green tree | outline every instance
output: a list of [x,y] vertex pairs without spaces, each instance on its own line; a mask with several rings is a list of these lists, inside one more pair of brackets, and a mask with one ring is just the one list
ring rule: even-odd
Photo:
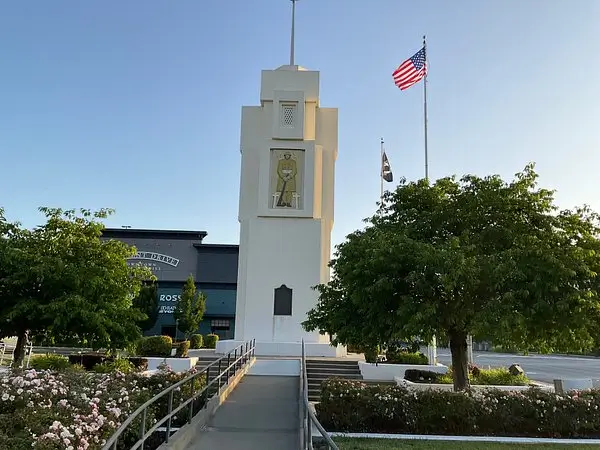
[[367,220],[367,228],[353,233],[338,247],[330,264],[334,272],[330,282],[316,287],[320,294],[317,306],[309,312],[303,327],[310,331],[319,330],[333,335],[334,341],[341,344],[364,342],[370,344],[418,335],[428,340],[435,335],[447,338],[450,342],[455,390],[468,388],[467,355],[467,336],[471,334],[477,339],[492,339],[497,343],[523,349],[533,346],[561,351],[590,349],[598,342],[600,321],[599,281],[597,275],[600,271],[599,217],[587,208],[559,211],[554,203],[552,191],[539,188],[533,165],[528,165],[512,182],[505,182],[498,176],[480,177],[468,175],[458,180],[454,177],[441,179],[431,185],[425,180],[408,183],[403,179],[395,192],[386,194],[377,214]]
[[142,286],[139,293],[135,298],[132,305],[148,317],[139,323],[140,327],[144,332],[150,329],[155,325],[158,318],[158,311],[159,307],[157,285],[156,280],[154,279],[145,282]]
[[5,337],[13,336],[13,324],[9,322],[6,316],[10,307],[14,304],[13,295],[13,287],[9,277],[14,271],[17,265],[18,251],[17,244],[21,234],[21,230],[18,223],[12,223],[7,220],[4,214],[4,210],[0,207],[0,338]]
[[196,287],[193,276],[191,274],[187,279],[182,291],[180,300],[177,303],[173,314],[176,321],[178,321],[178,329],[184,333],[186,339],[188,339],[189,335],[197,331],[202,320],[206,307],[206,296],[201,292],[196,292]]
[[12,236],[9,247],[11,264],[3,274],[2,285],[5,289],[1,297],[8,300],[0,309],[0,323],[6,324],[2,331],[3,335],[16,335],[18,339],[14,365],[19,365],[23,357],[23,351],[28,334],[34,336],[38,334],[64,340],[74,339],[80,342],[85,341],[92,347],[113,350],[124,347],[142,335],[137,323],[147,317],[132,305],[132,301],[139,292],[142,281],[152,276],[147,268],[129,266],[126,260],[135,253],[135,249],[120,241],[100,239],[104,227],[101,222],[113,211],[103,210],[95,212],[40,208],[46,217],[46,223],[32,230],[19,229]]

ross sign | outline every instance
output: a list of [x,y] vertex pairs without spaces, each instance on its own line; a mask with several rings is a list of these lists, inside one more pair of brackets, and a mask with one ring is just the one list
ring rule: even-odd
[[175,310],[176,304],[181,298],[181,294],[161,294],[159,297],[159,314],[172,314]]
[[179,259],[166,255],[158,253],[145,251],[138,251],[134,256],[129,259],[132,260],[146,260],[164,263],[174,267],[177,267],[180,261]]

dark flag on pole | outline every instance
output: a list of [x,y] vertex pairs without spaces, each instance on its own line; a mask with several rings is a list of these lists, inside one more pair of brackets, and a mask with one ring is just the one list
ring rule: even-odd
[[392,182],[393,180],[393,175],[389,161],[385,152],[383,152],[382,157],[381,175],[382,179],[386,181],[387,182]]

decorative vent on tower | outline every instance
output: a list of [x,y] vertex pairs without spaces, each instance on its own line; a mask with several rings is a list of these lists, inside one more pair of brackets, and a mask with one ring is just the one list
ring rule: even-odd
[[296,108],[296,104],[281,104],[280,113],[280,126],[283,128],[295,128]]

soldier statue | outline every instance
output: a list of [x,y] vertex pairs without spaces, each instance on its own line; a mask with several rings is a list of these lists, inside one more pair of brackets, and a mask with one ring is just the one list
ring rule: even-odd
[[277,187],[276,189],[279,194],[279,198],[277,202],[277,207],[292,207],[292,201],[293,197],[296,192],[296,186],[297,164],[295,159],[292,159],[290,152],[286,152],[281,160],[279,159],[277,167]]

